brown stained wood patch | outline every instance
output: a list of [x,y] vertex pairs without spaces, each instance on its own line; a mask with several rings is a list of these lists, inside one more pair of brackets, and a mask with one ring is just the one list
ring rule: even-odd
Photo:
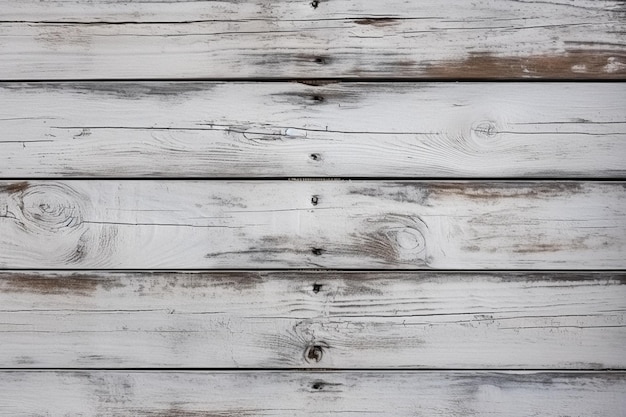
[[446,78],[481,79],[487,78],[500,79],[529,78],[538,77],[559,79],[580,78],[589,78],[593,76],[600,76],[611,79],[621,79],[626,77],[626,54],[600,50],[572,50],[562,54],[512,57],[495,56],[486,52],[471,52],[468,57],[462,60],[438,63],[427,66],[425,70],[425,75],[434,78]]
[[194,274],[186,275],[178,275],[176,276],[184,279],[178,281],[178,285],[184,288],[195,289],[214,287],[220,287],[232,289],[239,291],[252,290],[264,282],[269,280],[260,273],[254,272],[214,272],[207,275],[203,274],[201,275]]
[[[10,293],[27,293],[49,295],[63,295],[88,296],[92,295],[100,286],[110,286],[112,280],[108,279],[99,279],[88,275],[78,274],[59,276],[45,276],[37,274],[17,273],[13,273],[8,276],[0,276],[0,291]],[[122,286],[118,282],[117,286]]]
[[[85,274],[67,274],[55,276],[32,273],[0,273],[0,291],[11,293],[32,293],[50,295],[57,295],[68,294],[84,296],[89,296],[99,288],[106,290],[125,287],[133,282],[120,275],[110,274],[106,276],[101,276]],[[154,282],[162,285],[155,287],[143,281],[136,294],[145,295],[155,291],[161,292],[165,291],[172,292],[177,288],[192,289],[201,289],[222,288],[237,291],[247,291],[254,290],[259,284],[274,279],[272,275],[264,277],[262,273],[248,272],[213,272],[209,274],[201,273],[168,273],[154,277]]]
[[0,185],[0,192],[15,193],[21,192],[26,190],[30,186],[29,182],[25,181],[21,181],[23,182],[18,182]]
[[430,205],[430,199],[447,196],[457,196],[473,200],[491,200],[507,198],[524,199],[538,199],[551,198],[583,192],[583,184],[575,182],[557,182],[553,183],[533,182],[509,182],[503,183],[463,182],[404,182],[400,181],[383,187],[364,187],[354,186],[349,189],[349,195],[359,195],[396,201],[402,203],[416,204],[426,206]]
[[427,197],[452,196],[459,196],[473,200],[492,200],[508,198],[521,199],[538,199],[553,198],[565,195],[571,195],[579,193],[583,191],[583,184],[576,182],[558,182],[554,183],[532,182],[511,182],[494,184],[494,183],[487,184],[479,182],[440,182],[429,184],[426,183],[422,184],[406,183],[404,185],[427,188]]

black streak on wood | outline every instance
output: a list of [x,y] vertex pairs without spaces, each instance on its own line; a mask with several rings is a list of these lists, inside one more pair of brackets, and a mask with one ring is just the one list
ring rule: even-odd
[[357,19],[353,22],[359,25],[368,25],[380,27],[390,26],[394,25],[398,23],[398,19],[390,18],[365,18],[361,19]]

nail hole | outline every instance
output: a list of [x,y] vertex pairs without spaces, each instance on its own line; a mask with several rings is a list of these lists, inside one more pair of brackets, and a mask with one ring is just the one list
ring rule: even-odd
[[315,195],[311,197],[311,204],[314,206],[318,205],[319,199],[320,198],[316,195]]
[[320,291],[323,285],[321,284],[313,284],[312,292],[313,291],[316,295]]
[[313,153],[308,156],[312,159],[312,160],[317,161],[321,159],[321,155],[317,153]]
[[312,8],[316,9],[319,5],[319,1],[317,0],[312,0],[310,4]]
[[322,255],[324,251],[323,249],[319,248],[312,248],[311,252],[315,255],[318,256]]

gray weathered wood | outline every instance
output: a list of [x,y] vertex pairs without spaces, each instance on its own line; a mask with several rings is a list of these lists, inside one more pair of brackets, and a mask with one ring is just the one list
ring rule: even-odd
[[308,85],[295,83],[202,83],[196,82],[126,83],[0,83],[0,177],[94,176],[263,177],[271,176],[490,177],[626,177],[626,88],[624,84],[514,83],[475,84],[367,83]]
[[76,180],[64,181],[0,182],[0,268],[313,268],[326,267],[360,269],[373,268],[498,269],[617,269],[626,267],[626,184],[621,182],[491,182],[345,181],[165,181]]
[[73,1],[1,0],[0,5],[0,79],[206,78],[259,77],[405,77],[446,78],[624,78],[626,74],[626,55],[624,39],[626,24],[624,2],[615,0],[528,1],[518,0],[492,0],[488,2],[423,0],[419,1],[389,0],[382,2],[347,0],[320,1],[300,0],[268,1],[264,0],[183,2],[177,1]]
[[140,417],[287,416],[386,416],[403,417],[426,416],[461,417],[473,416],[548,417],[624,417],[626,408],[626,375],[620,372],[602,373],[565,373],[411,372],[342,372],[322,373],[306,372],[146,372],[84,371],[48,372],[2,371],[0,375],[0,390],[3,396],[0,415],[14,417],[49,416],[136,416]]
[[91,272],[0,272],[0,363],[2,367],[90,368],[390,368],[394,367],[472,369],[626,369],[626,274],[593,273],[560,273],[306,272],[121,273]]

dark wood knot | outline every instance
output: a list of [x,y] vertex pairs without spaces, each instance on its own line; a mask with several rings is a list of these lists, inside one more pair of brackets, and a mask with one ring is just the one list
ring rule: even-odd
[[318,344],[314,344],[308,346],[305,350],[304,357],[307,363],[317,363],[321,361],[324,354],[324,347]]
[[311,251],[313,255],[317,256],[321,256],[325,251],[324,249],[320,248],[312,248]]

